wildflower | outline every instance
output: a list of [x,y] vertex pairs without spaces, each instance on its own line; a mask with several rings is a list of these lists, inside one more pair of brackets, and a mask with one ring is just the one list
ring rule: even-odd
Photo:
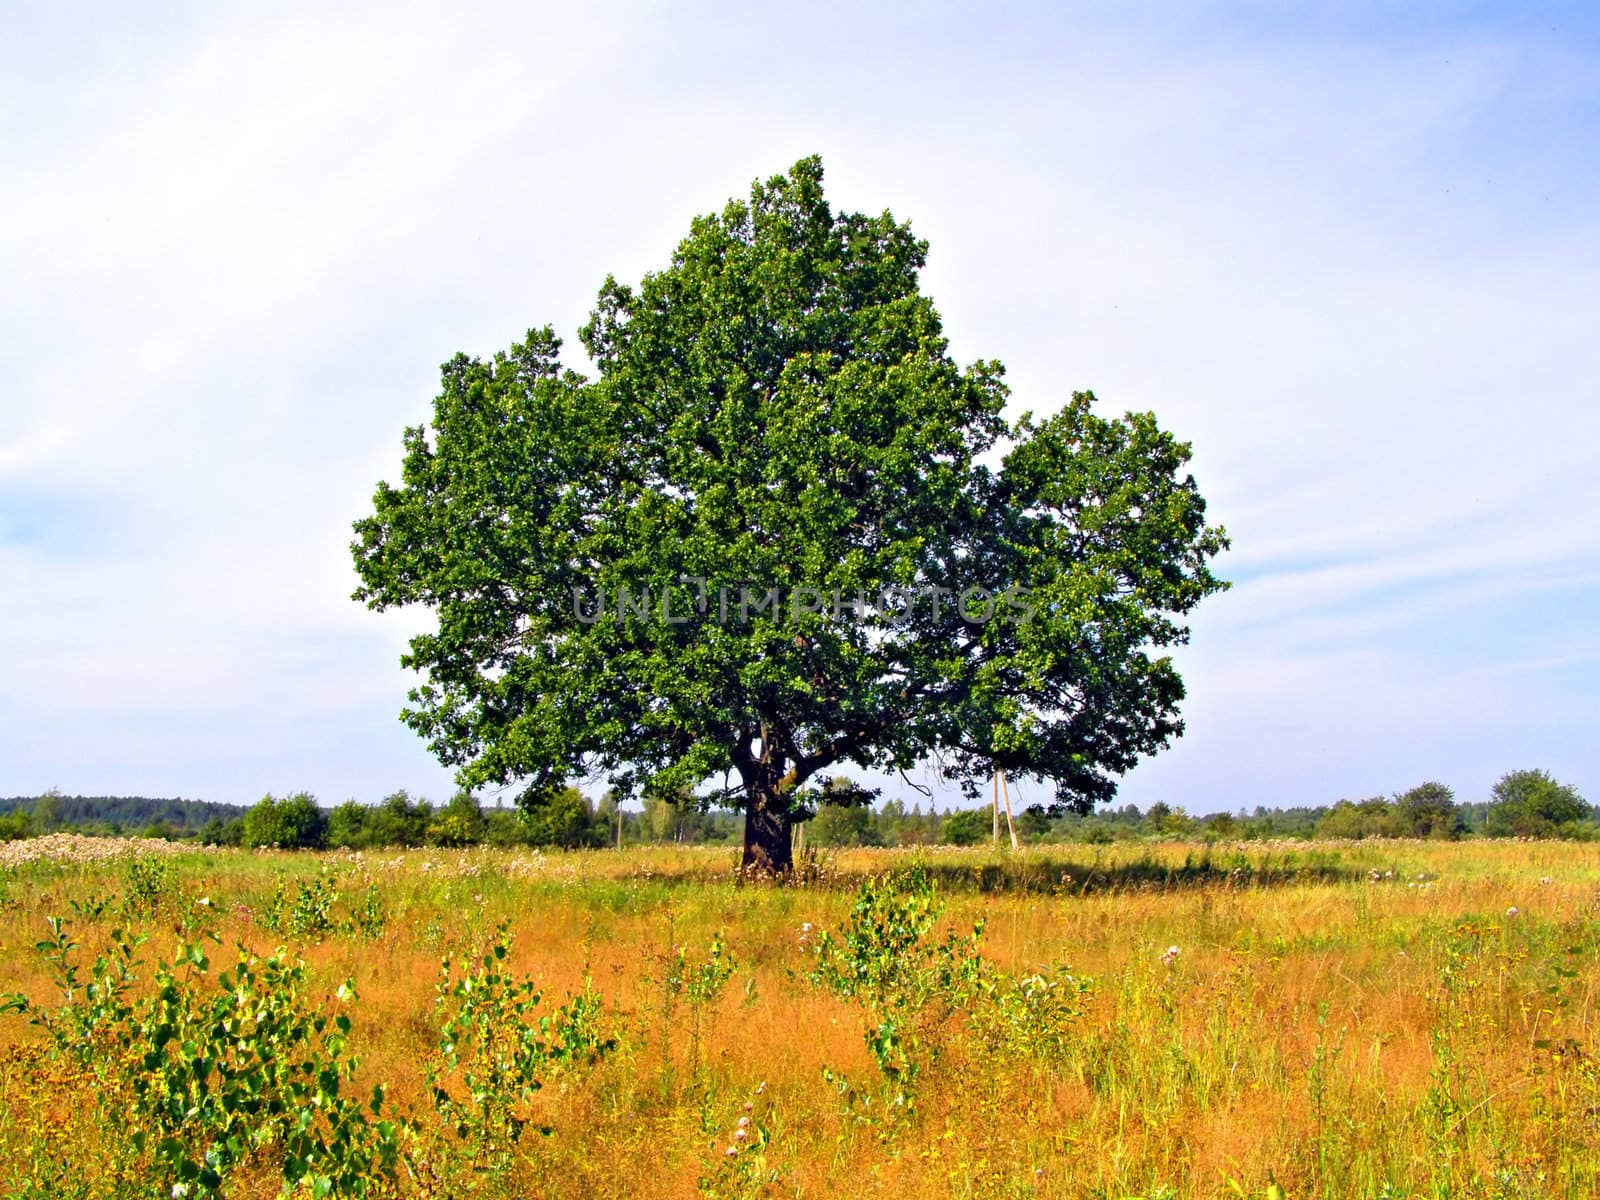
[[1519,914],[1519,909],[1515,906],[1510,906],[1506,912],[1506,916],[1514,918]]
[[1172,945],[1160,956],[1162,962],[1169,966],[1175,963],[1180,954],[1180,948],[1176,945]]
[[744,1129],[749,1126],[750,1121],[748,1116],[741,1116],[737,1123],[737,1128]]
[[743,1128],[739,1128],[734,1133],[734,1139],[739,1142],[746,1140],[748,1136],[747,1130]]
[[729,1158],[733,1158],[737,1156],[738,1151],[736,1146],[731,1145],[726,1148],[725,1154]]
[[197,902],[199,906],[210,908],[213,907],[213,901],[207,896],[202,896]]

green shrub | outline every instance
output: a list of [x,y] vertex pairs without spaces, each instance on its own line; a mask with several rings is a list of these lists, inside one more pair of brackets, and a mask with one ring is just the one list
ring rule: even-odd
[[[376,1087],[364,1104],[342,1094],[357,1065],[346,1049],[352,1021],[341,1012],[330,1019],[308,1003],[303,965],[274,956],[263,962],[241,947],[232,967],[214,976],[202,942],[180,942],[172,963],[158,962],[149,989],[139,988],[138,941],[113,930],[111,951],[96,959],[85,982],[64,920],[50,918],[51,938],[39,944],[63,997],[56,1009],[38,1008],[23,996],[6,997],[6,1008],[26,1014],[45,1035],[52,1054],[94,1074],[101,1121],[126,1133],[118,1149],[128,1169],[162,1197],[218,1196],[238,1168],[269,1158],[277,1164],[286,1190],[302,1188],[313,1196],[365,1196],[374,1184],[393,1177],[397,1162],[396,1125],[380,1117],[384,1093]],[[348,983],[337,992],[342,1004],[355,1003]]]
[[146,855],[129,859],[124,871],[124,890],[123,909],[130,914],[151,914],[173,897],[177,888],[176,870],[167,859]]
[[508,970],[507,922],[501,921],[488,945],[472,954],[460,967],[448,954],[441,962],[436,1002],[440,1031],[436,1055],[425,1067],[431,1100],[445,1134],[441,1142],[419,1158],[419,1165],[452,1196],[472,1190],[476,1182],[501,1179],[512,1165],[528,1123],[528,1104],[549,1073],[593,1064],[616,1046],[603,1027],[603,1007],[598,996],[588,989],[551,1013],[541,1012],[541,996],[531,979],[513,977]]
[[861,1005],[868,1021],[863,1037],[885,1083],[884,1101],[893,1111],[914,1109],[918,1076],[939,1050],[938,1029],[944,1018],[980,990],[983,966],[975,951],[982,924],[965,936],[952,932],[936,942],[930,936],[943,910],[932,880],[920,866],[906,872],[869,879],[858,891],[849,920],[840,933],[825,932],[816,940],[811,981]]
[[275,847],[283,849],[322,848],[326,843],[328,817],[309,793],[302,792],[280,800],[269,794],[251,808],[244,818],[242,843],[249,847]]
[[941,837],[944,842],[955,845],[975,845],[993,837],[993,815],[990,809],[957,810],[944,820],[941,830]]

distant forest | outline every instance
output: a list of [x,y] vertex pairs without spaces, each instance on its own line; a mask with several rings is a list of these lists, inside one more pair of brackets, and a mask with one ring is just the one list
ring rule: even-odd
[[[45,796],[0,798],[0,841],[63,831],[99,835],[135,835],[216,845],[347,848],[473,845],[583,847],[665,843],[731,845],[742,840],[742,817],[734,812],[647,796],[642,811],[621,810],[610,792],[597,802],[569,786],[532,814],[502,806],[485,809],[473,795],[458,794],[441,807],[398,791],[373,806],[350,800],[329,809],[305,792],[282,798],[267,796],[252,807],[180,798]],[[1103,843],[1126,840],[1223,840],[1510,837],[1600,839],[1595,810],[1572,788],[1539,770],[1510,771],[1494,785],[1489,801],[1457,803],[1449,787],[1430,781],[1404,792],[1323,806],[1272,808],[1197,816],[1159,801],[1142,810],[1131,804],[1083,815],[1053,815],[1036,805],[1013,814],[1018,840],[1025,843]],[[995,836],[995,818],[989,806],[943,813],[896,799],[877,805],[823,803],[829,793],[856,801],[869,795],[839,776],[805,799],[816,812],[799,827],[806,844],[818,847],[978,844]]]
[[92,828],[127,832],[138,831],[154,825],[164,825],[179,831],[197,831],[209,821],[225,822],[242,818],[248,811],[248,806],[189,799],[103,796],[67,796],[52,792],[42,796],[0,798],[0,819],[19,813],[32,814],[42,806],[45,819],[56,827],[72,829]]

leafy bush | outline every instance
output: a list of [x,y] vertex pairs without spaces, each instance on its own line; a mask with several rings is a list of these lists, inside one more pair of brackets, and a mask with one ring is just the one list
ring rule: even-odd
[[125,869],[124,910],[131,914],[148,914],[155,911],[172,896],[176,889],[176,870],[170,862],[154,856],[140,856],[129,860]]
[[937,1028],[947,1016],[978,990],[983,967],[975,949],[983,927],[976,924],[969,936],[951,932],[938,942],[929,938],[942,912],[931,877],[919,866],[907,872],[870,879],[858,891],[849,921],[839,935],[827,931],[816,940],[810,981],[861,1004],[866,1014],[865,1042],[887,1086],[885,1100],[893,1109],[914,1109],[916,1082],[928,1058],[938,1054]]
[[1401,835],[1395,807],[1386,798],[1379,796],[1359,802],[1340,800],[1330,812],[1317,823],[1314,834],[1320,838],[1364,839],[1369,838],[1390,838]]
[[[814,942],[810,981],[862,1005],[867,1022],[863,1037],[885,1083],[882,1099],[892,1113],[913,1113],[919,1078],[949,1050],[948,1025],[957,1013],[988,1057],[999,1053],[1049,1065],[1065,1056],[1093,985],[1062,965],[1016,977],[998,972],[977,953],[984,926],[975,923],[969,934],[950,929],[941,939],[933,936],[943,909],[931,877],[919,866],[906,872],[869,879],[858,891],[848,922],[839,933],[825,932]],[[849,1106],[862,1116],[869,1106],[845,1078],[828,1073]]]
[[378,805],[367,811],[365,826],[365,845],[376,846],[420,847],[426,843],[429,824],[434,816],[431,804],[425,800],[413,801],[405,790],[401,789],[389,795]]
[[577,788],[565,787],[524,812],[528,843],[538,846],[552,846],[570,849],[597,846],[605,843],[607,831],[603,828],[597,828],[592,808],[586,797]]
[[319,940],[335,933],[354,933],[371,939],[381,934],[387,922],[387,908],[377,885],[369,883],[358,903],[352,903],[344,916],[336,916],[335,909],[341,898],[334,879],[325,871],[312,880],[298,880],[291,894],[281,879],[275,886],[272,897],[260,914],[260,925],[272,932],[310,940]]
[[486,824],[483,812],[476,798],[466,792],[458,792],[428,826],[428,839],[433,845],[457,847],[475,844],[484,840]]
[[616,1046],[602,1026],[603,1006],[598,996],[588,989],[551,1013],[541,1013],[541,995],[530,978],[514,978],[507,969],[508,923],[501,921],[491,941],[459,969],[449,954],[441,962],[436,1002],[440,1032],[436,1056],[425,1068],[432,1103],[448,1134],[435,1151],[422,1156],[418,1165],[453,1195],[472,1189],[477,1181],[501,1178],[511,1165],[529,1120],[529,1103],[549,1072],[594,1064]]
[[847,807],[836,805],[824,805],[807,825],[807,837],[820,847],[875,846],[883,845],[883,839],[874,825],[872,811],[864,807]]
[[338,927],[333,915],[333,907],[340,897],[332,879],[323,874],[316,879],[297,881],[293,895],[288,893],[281,879],[276,884],[272,898],[262,913],[262,926],[275,933],[286,933],[296,937],[319,939],[333,932]]
[[33,832],[31,820],[27,812],[20,809],[0,816],[0,842],[18,840],[29,837]]
[[280,800],[269,794],[249,810],[244,819],[243,844],[249,847],[275,847],[285,849],[320,848],[326,844],[327,816],[310,794],[302,792]]
[[946,818],[942,825],[941,836],[944,842],[955,845],[971,845],[978,844],[992,837],[993,829],[992,811],[986,809],[959,810]]
[[[376,1087],[363,1105],[342,1094],[357,1065],[346,1046],[352,1023],[342,1012],[330,1019],[308,1003],[303,965],[274,956],[262,962],[241,947],[232,967],[213,977],[202,942],[180,942],[173,963],[157,963],[151,992],[136,1000],[140,942],[114,930],[111,951],[96,958],[85,983],[65,921],[50,918],[51,937],[39,944],[63,996],[57,1009],[38,1008],[22,995],[6,997],[6,1008],[26,1014],[45,1035],[52,1054],[94,1074],[102,1121],[128,1132],[120,1150],[133,1173],[161,1195],[179,1198],[219,1195],[237,1169],[269,1158],[277,1163],[286,1190],[299,1187],[316,1196],[364,1196],[375,1183],[393,1177],[397,1161],[396,1125],[380,1117],[384,1092]],[[337,991],[341,1003],[355,1002],[348,983]]]

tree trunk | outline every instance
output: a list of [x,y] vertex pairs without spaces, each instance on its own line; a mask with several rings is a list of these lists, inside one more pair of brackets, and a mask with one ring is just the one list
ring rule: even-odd
[[780,805],[777,797],[752,789],[753,793],[747,806],[742,869],[746,873],[786,875],[792,870],[791,818],[788,809]]

